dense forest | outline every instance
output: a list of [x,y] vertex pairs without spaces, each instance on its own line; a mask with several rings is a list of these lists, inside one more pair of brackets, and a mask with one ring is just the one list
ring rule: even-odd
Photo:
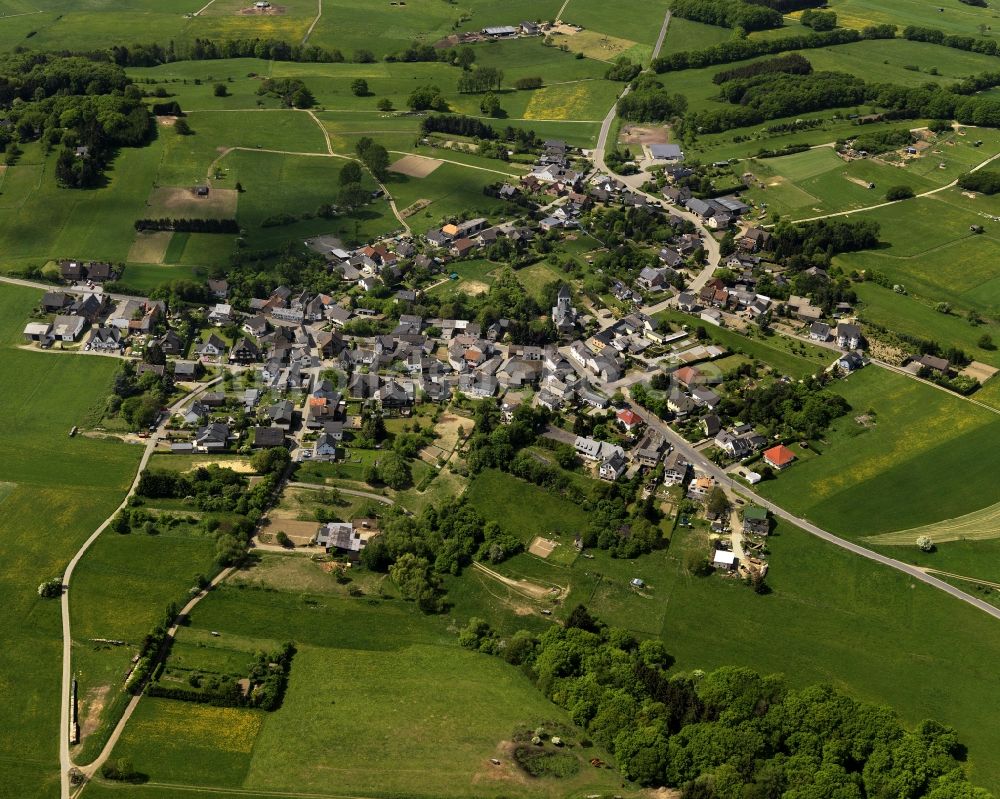
[[965,799],[989,799],[989,793],[970,784],[961,766],[965,751],[953,729],[934,721],[923,721],[912,730],[905,729],[890,708],[858,701],[825,684],[794,690],[778,675],[763,675],[743,667],[723,667],[711,672],[669,673],[673,660],[660,640],[638,640],[627,630],[606,627],[578,605],[562,627],[554,625],[538,637],[524,630],[502,639],[482,620],[472,619],[459,638],[465,647],[499,656],[522,668],[549,699],[566,709],[595,742],[614,753],[623,776],[647,786],[674,786],[682,789],[682,799]]
[[85,188],[100,185],[106,166],[119,146],[141,146],[153,135],[151,115],[142,101],[142,93],[127,77],[121,67],[108,63],[96,63],[80,57],[61,57],[39,54],[17,54],[0,59],[0,110],[6,111],[5,125],[0,126],[0,151],[8,151],[8,163],[12,163],[19,151],[16,145],[39,140],[47,151],[59,149],[55,171],[57,180],[66,187]]

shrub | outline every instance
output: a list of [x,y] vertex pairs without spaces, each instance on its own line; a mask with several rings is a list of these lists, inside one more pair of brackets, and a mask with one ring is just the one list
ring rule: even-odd
[[912,188],[904,185],[890,187],[886,192],[885,199],[890,202],[914,198],[914,192]]

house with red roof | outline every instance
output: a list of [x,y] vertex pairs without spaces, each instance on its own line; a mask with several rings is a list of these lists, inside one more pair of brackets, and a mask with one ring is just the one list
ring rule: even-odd
[[766,463],[776,469],[781,470],[790,465],[795,460],[796,456],[789,448],[782,444],[780,444],[767,450],[763,454],[763,458]]
[[643,424],[642,419],[633,410],[625,408],[617,412],[616,417],[618,421],[624,428],[627,432],[631,432],[636,428]]
[[701,376],[701,372],[695,367],[685,366],[678,369],[673,373],[676,380],[683,385],[687,387],[694,383],[696,383]]

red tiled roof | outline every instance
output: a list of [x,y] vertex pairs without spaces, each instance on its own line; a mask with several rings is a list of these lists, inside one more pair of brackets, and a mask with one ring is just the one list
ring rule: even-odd
[[630,409],[623,409],[617,413],[617,418],[626,425],[631,426],[641,422],[641,418],[636,413]]
[[782,444],[764,451],[763,458],[775,466],[782,467],[792,462],[796,456],[789,448]]

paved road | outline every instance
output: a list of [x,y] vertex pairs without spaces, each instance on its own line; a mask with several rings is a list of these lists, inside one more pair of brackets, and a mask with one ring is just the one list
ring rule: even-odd
[[[752,491],[741,486],[738,493],[767,509],[774,515],[825,541],[880,564],[897,570],[914,579],[932,586],[1000,620],[1000,609],[949,584],[927,573],[920,568],[880,554],[855,543],[839,537],[792,513]],[[730,483],[732,479],[730,475],[709,460],[655,415],[633,403],[633,409],[650,427],[658,432],[693,465],[713,477],[722,484]]]
[[[698,292],[707,283],[720,263],[721,255],[719,244],[699,217],[683,208],[675,206],[669,206],[659,197],[644,191],[640,188],[650,177],[644,172],[626,176],[617,175],[607,167],[606,158],[607,141],[616,116],[618,100],[630,93],[630,86],[626,86],[604,118],[592,159],[595,170],[613,175],[633,191],[646,197],[649,201],[694,224],[697,230],[701,233],[706,256],[704,268],[692,280],[687,287],[689,291]],[[671,14],[667,10],[651,59],[657,58],[662,47],[671,19]]]
[[79,294],[93,292],[100,293],[114,301],[129,300],[137,299],[135,295],[116,294],[100,291],[99,286],[96,290],[85,287],[69,286],[59,283],[47,283],[5,276],[0,276],[0,282],[39,290],[44,292],[55,291],[61,291]]
[[[70,597],[71,577],[79,561],[100,535],[109,525],[116,514],[126,507],[128,501],[135,492],[142,474],[165,429],[162,425],[151,436],[146,444],[133,481],[121,503],[109,516],[88,538],[74,555],[67,566],[62,578],[63,590],[61,601],[63,647],[62,664],[62,685],[59,738],[62,799],[70,799],[69,771],[74,765],[69,748],[70,700],[72,677],[72,641],[70,611]],[[168,415],[163,424],[187,402],[203,393],[210,387],[224,379],[220,376],[205,383],[170,406]]]

